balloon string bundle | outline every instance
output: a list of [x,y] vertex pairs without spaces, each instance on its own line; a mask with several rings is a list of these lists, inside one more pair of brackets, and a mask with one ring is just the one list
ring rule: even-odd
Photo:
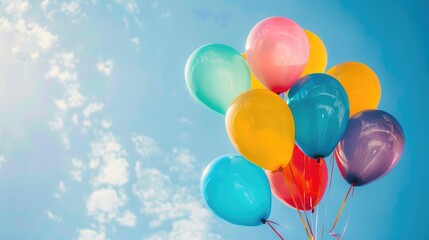
[[[330,177],[328,187],[327,198],[327,202],[329,202],[330,198],[330,194],[332,182],[332,179],[334,167],[334,159],[331,155],[330,162],[330,166],[331,170],[330,173]],[[326,204],[323,218],[322,228],[321,239],[323,239],[324,235],[325,223],[326,215],[328,208],[328,204]]]
[[333,232],[343,211],[346,203],[351,192],[351,198],[353,197],[355,185],[353,184],[351,184],[344,199],[338,212],[334,222],[330,230],[329,231],[330,235],[336,237],[337,239],[341,239],[344,234],[347,227],[349,216],[348,217],[344,228],[341,234],[336,234],[338,233]]
[[[306,232],[307,236],[309,240],[313,240],[314,238],[314,234],[312,230],[311,225],[308,219],[308,217],[305,210],[304,212],[305,220],[299,209],[298,204],[293,194],[292,193],[292,188],[287,180],[286,182],[285,180],[288,189],[292,197],[293,202],[303,225]],[[292,174],[292,176],[295,186],[297,186],[296,180],[291,165],[289,165],[289,168]],[[304,206],[304,203],[302,198],[300,194],[299,194],[301,205],[302,206]]]
[[281,240],[285,240],[277,230],[272,226],[273,224],[279,226],[280,226],[279,224],[273,221],[262,219],[262,221],[263,223],[268,225],[277,235]]

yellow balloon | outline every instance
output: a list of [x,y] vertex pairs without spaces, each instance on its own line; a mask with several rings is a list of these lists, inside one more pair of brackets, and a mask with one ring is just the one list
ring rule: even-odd
[[354,114],[363,110],[373,109],[377,109],[381,96],[381,88],[379,80],[375,72],[369,67],[364,64],[357,62],[346,62],[337,65],[328,70],[327,74],[337,79],[343,86],[348,96],[350,105],[350,116],[354,115]]
[[[266,89],[266,88],[251,72],[250,76],[251,74],[251,89]],[[242,57],[246,60],[246,55],[245,53],[241,53]]]
[[308,62],[301,76],[304,76],[313,73],[324,73],[326,69],[328,56],[327,55],[327,51],[325,46],[321,39],[315,34],[312,32],[308,30],[304,30],[309,42],[310,48],[310,53]]
[[255,89],[243,93],[233,100],[227,111],[225,121],[228,136],[234,147],[247,159],[257,165],[265,169],[273,171],[285,166],[289,163],[293,152],[295,139],[295,130],[293,117],[291,111],[285,101],[279,96],[267,89]]

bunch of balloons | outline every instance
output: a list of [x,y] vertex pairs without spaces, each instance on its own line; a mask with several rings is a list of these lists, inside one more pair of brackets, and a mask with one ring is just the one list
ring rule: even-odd
[[210,163],[204,171],[201,182],[202,195],[209,208],[218,216],[234,224],[249,226],[255,226],[266,222],[271,212],[271,193],[288,206],[303,211],[314,209],[323,197],[328,180],[328,169],[324,159],[333,153],[343,178],[353,186],[362,186],[378,179],[390,171],[400,159],[404,146],[404,134],[399,123],[392,115],[377,108],[381,95],[381,89],[378,77],[370,67],[358,62],[347,62],[339,64],[326,71],[327,53],[324,43],[316,34],[302,28],[290,19],[282,17],[271,17],[257,23],[248,35],[244,54],[224,44],[211,44],[202,46],[193,52],[186,63],[185,78],[189,92],[200,104],[225,116],[226,131],[232,144],[241,155],[233,154],[221,156]]

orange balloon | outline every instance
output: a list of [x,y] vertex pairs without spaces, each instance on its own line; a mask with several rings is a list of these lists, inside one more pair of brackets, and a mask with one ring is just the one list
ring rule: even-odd
[[279,96],[267,89],[255,89],[243,93],[234,99],[227,111],[225,119],[225,123],[228,136],[231,142],[238,152],[248,160],[261,167],[268,170],[275,170],[288,164],[292,155],[295,141],[295,132],[294,121],[291,110],[283,99]]
[[371,68],[364,64],[357,62],[346,62],[337,65],[328,70],[326,73],[339,81],[346,91],[350,105],[350,116],[351,116],[360,111],[372,109],[377,109],[381,96],[381,88],[379,80],[375,72]]
[[322,40],[314,33],[308,30],[304,30],[305,33],[308,39],[310,48],[310,52],[309,59],[303,72],[300,77],[310,74],[315,73],[324,73],[326,69],[328,58],[327,51],[325,46]]
[[[266,88],[251,72],[251,89],[266,89]],[[245,53],[241,53],[242,57],[246,60],[246,55]]]

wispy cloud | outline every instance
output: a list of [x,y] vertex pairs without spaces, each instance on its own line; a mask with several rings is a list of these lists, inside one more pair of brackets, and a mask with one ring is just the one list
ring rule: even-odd
[[2,155],[0,155],[0,169],[1,169],[3,164],[5,161],[5,157]]
[[96,219],[99,224],[105,224],[110,222],[114,219],[119,217],[120,209],[125,205],[127,201],[127,196],[122,192],[118,192],[112,188],[108,187],[106,188],[101,188],[94,191],[90,195],[86,205],[88,214]]
[[104,232],[98,232],[94,230],[90,229],[77,229],[78,235],[78,240],[105,240],[106,238],[106,236]]
[[12,0],[14,1],[10,1],[6,6],[6,13],[10,15],[15,15],[13,16],[19,17],[26,13],[30,8],[30,5],[28,1],[18,0]]
[[83,110],[83,114],[86,118],[90,117],[90,115],[96,112],[97,112],[101,111],[104,107],[104,104],[102,103],[92,102]]
[[173,180],[166,174],[155,168],[143,168],[141,164],[137,162],[135,170],[138,181],[133,186],[133,193],[137,196],[140,201],[141,207],[141,212],[145,214],[150,215],[152,220],[148,223],[151,229],[162,224],[171,223],[171,231],[165,231],[155,232],[147,238],[151,240],[160,239],[198,240],[207,239],[221,239],[218,235],[211,233],[211,215],[203,205],[200,200],[189,188],[189,186],[183,185]]
[[140,39],[138,37],[134,37],[130,39],[130,41],[135,47],[137,52],[140,51]]
[[82,182],[82,174],[83,172],[86,168],[82,160],[76,158],[72,158],[71,161],[73,169],[71,170],[70,174],[73,181]]
[[111,60],[107,60],[105,61],[104,61],[97,63],[96,67],[99,72],[106,76],[110,76],[112,74],[113,66],[113,61]]
[[91,169],[98,170],[98,174],[94,178],[92,183],[96,186],[104,184],[114,186],[121,186],[128,182],[129,176],[128,169],[128,162],[125,157],[126,156],[126,152],[121,145],[113,135],[112,133],[103,133],[99,141],[91,143],[91,156],[90,165],[89,165]]
[[[63,52],[56,53],[49,62],[49,69],[44,78],[56,80],[63,89],[62,97],[54,100],[57,110],[54,114],[54,119],[48,123],[53,131],[57,131],[59,133],[65,147],[70,148],[69,132],[70,130],[68,123],[74,121],[69,115],[77,113],[70,113],[71,110],[77,110],[82,106],[86,99],[86,97],[80,92],[80,82],[77,75],[75,54],[73,52],[61,51]],[[78,118],[77,114],[75,118]]]
[[0,17],[0,32],[2,32],[3,37],[7,37],[9,39],[9,43],[12,44],[11,48],[11,52],[19,56],[21,59],[30,61],[31,60],[38,60],[42,54],[47,53],[57,42],[58,36],[49,31],[46,27],[42,26],[36,22],[28,22],[21,17],[13,18]]
[[186,124],[192,124],[192,121],[189,119],[185,117],[181,117],[180,120],[181,123]]
[[115,0],[116,4],[117,3],[126,9],[126,11],[127,11],[131,13],[136,13],[140,12],[140,8],[138,4],[135,0]]
[[170,159],[169,163],[170,167],[169,169],[172,173],[173,172],[181,173],[181,177],[186,179],[193,178],[199,178],[200,174],[198,171],[195,171],[196,165],[196,158],[190,153],[189,149],[185,148],[179,148],[175,147],[177,148],[173,148],[170,155]]
[[136,225],[137,219],[136,215],[128,210],[124,212],[123,216],[116,219],[116,220],[120,225],[130,227],[134,227]]
[[51,210],[48,210],[44,212],[46,213],[46,214],[49,219],[55,222],[61,222],[61,218],[53,213]]
[[132,141],[134,142],[135,148],[138,154],[142,157],[146,159],[150,158],[151,157],[159,155],[161,153],[161,149],[158,147],[158,143],[152,138],[148,136],[142,135],[136,135],[132,137]]

